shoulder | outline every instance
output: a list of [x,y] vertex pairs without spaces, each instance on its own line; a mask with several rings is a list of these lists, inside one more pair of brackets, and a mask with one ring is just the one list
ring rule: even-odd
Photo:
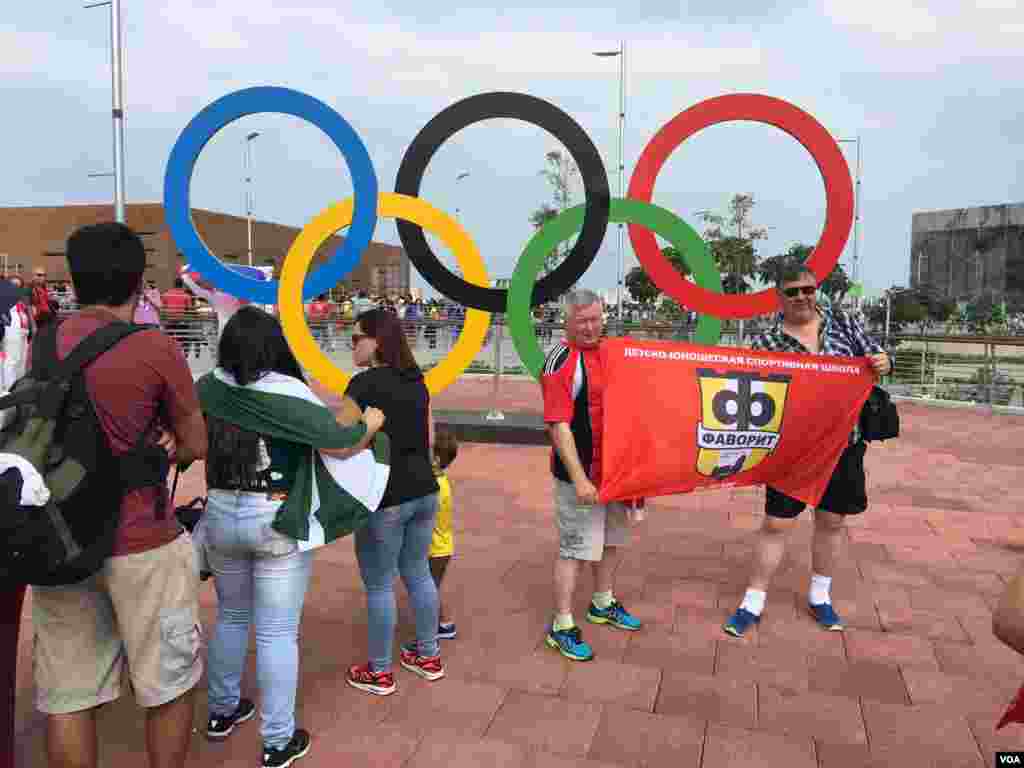
[[565,342],[560,342],[553,346],[546,356],[543,371],[543,375],[552,375],[558,373],[566,364],[570,359],[572,355],[572,350]]

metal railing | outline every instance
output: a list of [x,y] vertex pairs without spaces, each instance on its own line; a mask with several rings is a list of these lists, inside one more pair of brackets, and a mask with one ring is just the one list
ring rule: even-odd
[[[1024,336],[921,335],[901,334],[889,339],[895,366],[886,383],[895,394],[998,405],[1024,406]],[[178,341],[195,375],[203,375],[216,365],[217,319],[211,311],[194,311],[182,314],[162,313],[163,329]],[[502,315],[494,315],[484,344],[466,372],[494,376],[494,418],[499,418],[498,404],[502,378],[529,375],[522,365]],[[403,322],[411,349],[422,367],[430,369],[449,354],[463,325],[460,321],[419,319]],[[326,355],[343,370],[355,371],[351,355],[352,321],[335,315],[326,320],[307,321],[314,338]],[[629,336],[636,339],[694,342],[696,324],[685,321],[674,323],[647,321],[636,323],[608,322],[606,336]],[[724,322],[720,346],[743,346],[766,324],[748,321],[742,328],[738,323]],[[564,334],[563,323],[535,322],[535,334],[545,354]],[[882,343],[882,334],[872,333]]]
[[893,337],[894,370],[889,379],[890,389],[895,393],[945,400],[1005,406],[1024,406],[1024,337],[902,335]]

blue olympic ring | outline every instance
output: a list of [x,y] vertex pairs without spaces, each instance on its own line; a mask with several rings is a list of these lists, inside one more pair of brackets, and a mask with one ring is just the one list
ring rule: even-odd
[[167,223],[174,241],[192,267],[218,288],[239,298],[262,304],[273,304],[277,302],[278,280],[260,281],[237,273],[223,264],[212,254],[195,229],[190,209],[190,186],[195,164],[202,150],[217,131],[243,116],[264,112],[288,114],[306,120],[321,129],[341,151],[353,180],[355,207],[352,223],[344,241],[327,261],[310,274],[303,285],[303,299],[309,299],[327,292],[354,269],[372,238],[377,219],[378,181],[367,149],[357,133],[341,115],[316,98],[291,89],[276,87],[254,87],[231,93],[211,103],[193,118],[176,141],[169,158],[164,181],[164,203]]

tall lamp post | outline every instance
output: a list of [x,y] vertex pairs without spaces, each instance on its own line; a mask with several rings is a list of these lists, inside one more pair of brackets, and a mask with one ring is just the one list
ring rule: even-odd
[[[852,270],[852,279],[855,284],[859,281],[859,225],[861,213],[861,138],[859,136],[851,139],[839,139],[838,143],[852,143],[856,145],[855,197],[853,259]],[[859,307],[859,297],[855,297],[855,304]]]
[[[456,197],[457,197],[455,210],[456,220],[461,222],[460,219],[461,209],[460,200],[461,202],[460,182],[471,176],[470,172],[460,172],[455,179],[456,185]],[[462,275],[461,264],[456,263],[456,268],[461,278]]]
[[[460,182],[471,175],[469,172],[463,172],[458,174],[455,180],[456,182],[456,189],[458,189],[458,182]],[[456,207],[455,212],[458,221],[461,209],[459,203],[458,198],[456,202]],[[460,197],[457,191],[457,198]]]
[[[626,59],[625,42],[621,40],[619,50],[593,52],[595,56],[604,58],[619,57],[619,99],[618,122],[618,162],[617,166],[618,186],[618,198],[623,198],[623,184],[624,166],[623,162],[624,142],[624,127],[626,114],[625,101],[625,63]],[[617,301],[618,307],[617,311],[620,327],[623,322],[623,295],[625,271],[623,245],[623,225],[620,221],[617,227],[618,280],[617,287],[618,292]]]
[[103,0],[105,1],[86,4],[85,8],[110,6],[111,37],[112,92],[113,146],[114,168],[113,172],[114,182],[114,204],[116,222],[125,223],[125,169],[123,92],[124,88],[122,31],[121,16],[121,0]]
[[245,136],[245,152],[244,156],[246,195],[246,208],[247,224],[248,246],[248,262],[249,266],[253,266],[254,261],[253,252],[253,205],[252,182],[252,164],[251,149],[253,140],[259,136],[260,132],[251,132]]

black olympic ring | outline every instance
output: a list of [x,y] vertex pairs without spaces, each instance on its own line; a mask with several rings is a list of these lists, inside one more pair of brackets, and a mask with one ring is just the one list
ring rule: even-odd
[[[549,102],[529,95],[509,92],[491,92],[470,97],[455,103],[432,118],[412,141],[403,158],[396,177],[395,193],[418,198],[423,176],[432,157],[446,140],[465,127],[490,118],[515,118],[547,130],[564,144],[579,170],[585,193],[585,212],[581,232],[574,246],[561,264],[534,285],[530,306],[536,306],[551,300],[570,289],[588,269],[597,255],[608,226],[611,202],[608,178],[599,152],[581,126],[570,116]],[[497,313],[506,312],[507,290],[473,285],[448,270],[431,249],[419,225],[399,219],[397,223],[398,234],[409,259],[428,282],[438,291],[466,307]]]

